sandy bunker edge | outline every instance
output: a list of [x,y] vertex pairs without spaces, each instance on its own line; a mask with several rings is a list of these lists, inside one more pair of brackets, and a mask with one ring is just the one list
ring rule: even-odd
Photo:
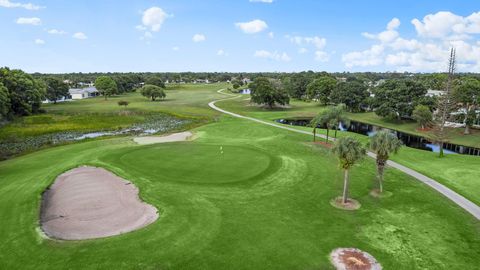
[[88,166],[82,166],[67,171],[58,176],[50,187],[43,192],[40,210],[40,228],[44,235],[50,238],[58,240],[81,240],[103,238],[131,232],[145,227],[156,221],[159,216],[158,209],[139,198],[139,189],[132,183],[114,174],[106,169]]
[[189,131],[184,131],[186,132],[175,133],[167,135],[161,136],[142,136],[133,138],[133,141],[138,144],[143,145],[153,144],[160,143],[164,143],[175,142],[193,140],[197,138],[195,137],[193,133]]

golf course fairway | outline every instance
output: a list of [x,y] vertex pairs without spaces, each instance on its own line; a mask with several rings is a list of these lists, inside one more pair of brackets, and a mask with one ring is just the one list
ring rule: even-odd
[[[331,251],[340,247],[356,247],[374,256],[384,269],[476,269],[480,255],[480,222],[438,193],[400,172],[392,169],[386,170],[385,189],[394,193],[391,197],[380,199],[369,196],[369,192],[375,184],[375,161],[366,159],[351,170],[351,196],[363,205],[358,211],[345,211],[332,207],[328,201],[341,194],[343,179],[336,160],[326,148],[311,143],[311,137],[227,116],[219,116],[218,121],[192,130],[199,137],[193,141],[138,146],[130,137],[92,141],[50,148],[9,160],[0,162],[0,269],[114,269],[333,269],[328,257]],[[138,230],[107,238],[79,241],[58,241],[43,237],[39,225],[39,212],[42,192],[63,172],[84,165],[103,168],[133,183],[139,190],[139,198],[159,210],[159,218],[150,225]]]

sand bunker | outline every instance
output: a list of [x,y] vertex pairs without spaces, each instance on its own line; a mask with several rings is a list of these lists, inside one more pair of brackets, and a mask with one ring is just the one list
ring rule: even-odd
[[139,229],[153,223],[159,216],[156,208],[141,201],[138,196],[138,189],[131,183],[102,168],[88,167],[81,167],[71,170],[59,176],[54,183],[43,195],[40,220],[42,229],[47,236],[57,239],[68,240],[78,240],[99,238],[117,235]]
[[382,268],[380,264],[375,260],[375,258],[366,252],[360,250],[355,248],[339,248],[332,251],[330,258],[333,264],[337,270],[381,270]]
[[164,143],[181,141],[185,141],[191,138],[193,133],[189,132],[182,132],[180,133],[176,133],[165,136],[146,136],[138,137],[134,138],[134,141],[139,144],[143,145],[160,143]]

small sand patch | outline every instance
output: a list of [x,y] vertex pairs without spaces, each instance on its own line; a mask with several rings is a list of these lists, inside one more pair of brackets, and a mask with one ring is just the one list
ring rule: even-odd
[[164,136],[148,136],[136,137],[133,139],[137,144],[144,145],[160,143],[176,142],[181,141],[185,141],[191,139],[193,135],[192,133],[187,131],[187,132],[176,133]]
[[64,240],[79,240],[99,238],[117,235],[136,230],[144,227],[154,222],[159,216],[155,207],[141,201],[138,196],[138,189],[130,182],[123,179],[104,169],[86,166],[73,169],[59,176],[51,187],[43,193],[40,220],[42,231],[49,237]]
[[361,206],[361,204],[356,200],[349,198],[347,199],[346,203],[343,203],[342,197],[338,197],[333,199],[330,201],[330,204],[336,208],[344,210],[356,210],[360,208]]
[[337,270],[381,270],[382,268],[380,264],[375,260],[375,258],[366,252],[360,250],[355,248],[339,248],[332,251],[330,255],[331,262]]

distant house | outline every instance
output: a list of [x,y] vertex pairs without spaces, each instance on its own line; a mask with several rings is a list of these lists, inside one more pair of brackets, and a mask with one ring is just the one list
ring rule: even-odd
[[431,97],[438,97],[444,95],[445,92],[441,90],[435,90],[430,89],[426,91],[428,92],[427,93],[426,96]]
[[56,100],[56,101],[54,100],[52,100],[46,99],[41,102],[45,104],[49,103],[62,102],[63,102],[71,100],[70,97],[71,96],[63,96],[65,97],[61,97],[61,98]]
[[94,87],[87,87],[89,88],[70,89],[69,88],[69,93],[71,97],[71,99],[75,100],[88,98],[98,96],[99,94],[98,90]]
[[209,80],[207,79],[198,79],[194,80],[195,85],[197,83],[203,83],[208,84],[209,82]]
[[249,78],[245,78],[241,80],[243,81],[242,82],[246,85],[250,84],[252,82]]

